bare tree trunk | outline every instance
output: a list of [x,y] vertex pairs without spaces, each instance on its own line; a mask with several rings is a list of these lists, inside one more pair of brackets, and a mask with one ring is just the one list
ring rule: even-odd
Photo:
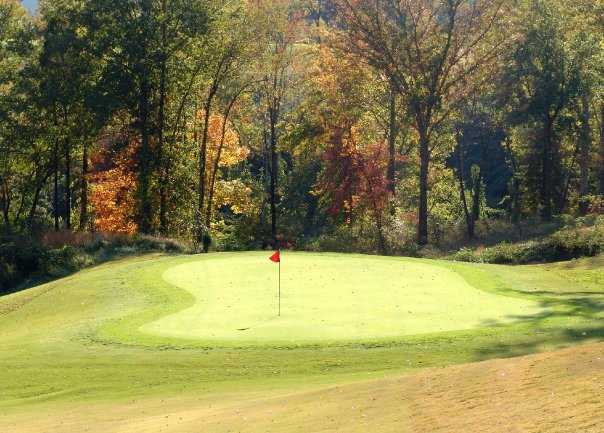
[[421,247],[427,245],[429,240],[428,237],[428,181],[430,158],[429,140],[426,129],[425,127],[420,127],[419,136],[420,134],[420,191],[419,202],[418,225],[418,243]]
[[478,165],[474,165],[471,170],[472,170],[472,180],[473,192],[472,197],[473,201],[472,210],[472,219],[475,226],[476,221],[480,220],[480,216],[482,192],[482,176],[480,168]]
[[[35,173],[36,186],[32,203],[27,220],[27,224],[31,231],[33,224],[35,216],[39,201],[41,190],[53,170],[50,170],[40,173],[40,169],[38,166]],[[55,176],[55,186],[57,186],[58,180],[58,170],[54,170]],[[21,208],[18,213],[20,215],[22,211]],[[58,229],[58,222],[57,224],[57,231]],[[58,194],[57,197],[58,200]]]
[[467,231],[468,237],[471,241],[475,236],[475,225],[473,216],[470,212],[468,206],[466,193],[465,180],[465,168],[463,151],[460,133],[458,131],[457,136],[457,140],[458,148],[457,146],[458,166],[458,176],[460,191],[460,197],[462,202],[464,214],[466,222]]
[[79,231],[86,231],[88,224],[88,177],[89,171],[88,148],[88,144],[86,141],[83,146],[82,165],[82,170],[80,208],[80,216]]
[[376,211],[376,224],[378,231],[378,245],[380,254],[385,255],[389,254],[388,253],[388,249],[384,234],[383,226],[383,222],[381,213],[378,211]]
[[162,54],[160,72],[159,106],[158,119],[158,160],[160,175],[159,195],[160,195],[159,211],[160,223],[160,232],[163,236],[167,234],[167,198],[168,180],[166,163],[164,160],[165,145],[164,140],[165,118],[165,110],[167,79],[167,57],[166,51],[167,37],[167,26],[165,14],[167,14],[167,5],[166,0],[162,0],[162,12],[164,15],[161,28]]
[[59,156],[58,139],[54,144],[53,167],[54,174],[53,191],[53,205],[54,227],[55,231],[59,231],[59,205],[58,182]]
[[511,147],[509,139],[506,138],[504,142],[508,153],[512,171],[512,178],[508,186],[511,197],[510,210],[510,219],[513,224],[518,225],[520,221],[521,208],[520,185],[518,174],[518,166],[516,158]]
[[206,217],[205,224],[209,231],[211,222],[216,179],[221,157],[222,156],[228,123],[231,111],[241,92],[238,92],[231,100],[228,105],[223,117],[223,124],[221,130],[221,135],[220,142],[213,165],[209,188],[208,202],[206,208]]
[[389,151],[387,179],[388,183],[388,189],[394,197],[396,194],[396,141],[398,134],[396,111],[396,92],[393,85],[390,85],[389,106],[389,126],[388,141]]
[[582,112],[581,115],[581,131],[579,141],[579,154],[580,174],[579,197],[579,213],[582,215],[587,215],[589,204],[587,197],[589,193],[589,174],[590,154],[592,139],[590,121],[589,100],[587,95],[583,95],[581,103]]
[[273,242],[273,247],[278,249],[277,228],[277,213],[276,202],[277,200],[276,193],[278,186],[278,169],[279,171],[278,162],[279,164],[276,146],[277,148],[276,125],[276,113],[274,107],[269,110],[270,134],[270,197],[271,219],[271,235]]
[[600,147],[599,151],[600,155],[600,181],[599,190],[601,195],[604,195],[604,102],[600,102]]
[[41,188],[42,187],[41,185],[37,185],[35,191],[28,219],[28,225],[30,229],[33,227],[33,223],[38,205]]
[[203,224],[204,207],[206,191],[206,178],[207,156],[207,146],[209,131],[209,125],[213,100],[216,91],[215,87],[212,87],[208,95],[208,97],[204,106],[204,124],[199,156],[199,169],[198,192],[199,196],[198,201],[198,234],[197,232],[198,241],[202,244],[204,252],[208,252],[209,246],[207,228]]
[[71,230],[71,207],[72,203],[71,180],[71,143],[68,139],[65,142],[65,227],[67,230]]
[[541,216],[544,221],[550,221],[552,218],[552,173],[553,169],[552,158],[553,136],[553,121],[549,115],[548,115],[544,125],[542,151],[542,158],[541,189],[540,193],[541,197]]
[[10,225],[10,213],[11,199],[7,180],[2,181],[1,189],[0,200],[2,204],[2,211],[5,225],[8,226]]
[[147,78],[143,77],[140,90],[139,101],[139,114],[141,138],[141,148],[139,152],[139,183],[138,187],[139,209],[139,230],[143,233],[148,235],[151,231],[151,227],[152,211],[150,199],[150,189],[152,170],[152,154],[150,145],[149,116],[149,102],[150,92]]

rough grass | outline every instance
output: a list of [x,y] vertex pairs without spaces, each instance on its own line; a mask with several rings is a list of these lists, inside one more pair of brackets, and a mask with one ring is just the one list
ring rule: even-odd
[[[61,414],[74,404],[94,408],[124,406],[133,401],[178,398],[202,399],[209,402],[225,399],[237,405],[252,394],[292,393],[309,388],[320,388],[422,369],[526,354],[604,338],[604,288],[596,274],[601,262],[582,260],[556,265],[529,266],[518,268],[445,262],[425,262],[431,265],[444,266],[462,276],[470,286],[490,294],[540,304],[541,310],[518,315],[512,323],[496,317],[479,328],[405,336],[370,342],[343,342],[339,344],[321,344],[215,349],[204,340],[157,335],[141,332],[140,327],[195,305],[195,297],[189,292],[165,282],[161,277],[172,268],[200,261],[199,257],[148,256],[112,262],[83,271],[68,278],[0,298],[0,431],[7,431],[34,413]],[[75,412],[76,426],[92,427],[92,416],[88,421]],[[149,423],[147,431],[157,431],[158,424]],[[66,427],[47,431],[82,431]],[[343,255],[338,258],[345,263],[351,257]],[[94,415],[103,419],[103,412]]]

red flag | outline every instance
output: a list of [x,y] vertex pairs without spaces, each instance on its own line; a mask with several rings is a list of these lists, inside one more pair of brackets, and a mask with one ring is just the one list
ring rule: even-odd
[[280,263],[280,251],[276,251],[270,258],[271,261],[276,263]]

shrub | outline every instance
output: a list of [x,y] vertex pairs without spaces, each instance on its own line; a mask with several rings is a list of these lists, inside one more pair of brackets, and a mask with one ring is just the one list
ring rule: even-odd
[[376,241],[376,236],[372,233],[359,235],[348,226],[342,226],[339,227],[331,233],[326,233],[306,242],[299,242],[298,249],[309,251],[324,252],[359,253],[375,253],[377,248]]
[[117,256],[124,256],[152,252],[183,253],[190,251],[189,246],[181,242],[166,238],[159,238],[150,236],[94,233],[73,233],[64,231],[44,234],[39,241],[31,237],[18,235],[0,235],[0,293],[7,292],[32,281],[40,281],[65,276],[87,266],[107,260]]
[[584,218],[567,220],[564,228],[549,235],[534,240],[518,243],[503,242],[491,247],[478,250],[464,248],[451,255],[450,259],[459,261],[501,264],[521,264],[541,262],[548,262],[595,256],[604,252],[604,217],[592,215]]

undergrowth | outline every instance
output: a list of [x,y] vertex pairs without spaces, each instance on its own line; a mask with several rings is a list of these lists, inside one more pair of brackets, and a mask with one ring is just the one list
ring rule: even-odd
[[30,285],[66,276],[83,268],[119,257],[152,252],[179,253],[186,253],[191,250],[187,244],[170,239],[141,235],[107,234],[101,233],[75,233],[63,231],[47,233],[39,238],[17,234],[3,233],[0,237],[0,293],[7,293]]

